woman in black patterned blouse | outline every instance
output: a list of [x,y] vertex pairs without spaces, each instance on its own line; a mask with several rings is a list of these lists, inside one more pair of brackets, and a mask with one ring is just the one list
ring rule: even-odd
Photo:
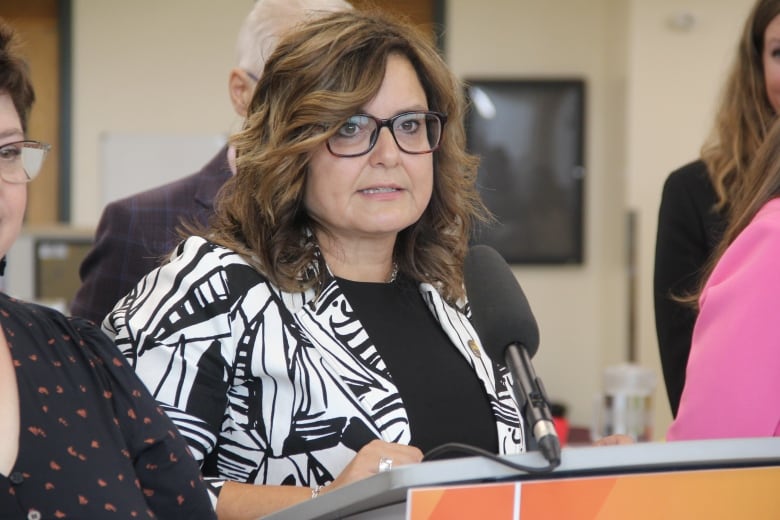
[[[67,318],[53,309],[22,302],[0,293],[0,519],[111,518],[215,519],[215,515],[196,464],[172,422],[158,406],[117,349],[101,331],[86,321]],[[49,146],[26,138],[26,119],[35,96],[24,64],[12,49],[13,31],[0,20],[0,256],[4,255],[20,232],[26,204],[26,183],[36,176]]]

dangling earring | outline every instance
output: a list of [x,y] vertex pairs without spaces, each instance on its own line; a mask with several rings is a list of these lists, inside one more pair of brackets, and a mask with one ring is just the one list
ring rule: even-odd
[[393,268],[391,274],[387,283],[391,283],[395,282],[398,274],[398,266],[396,262],[394,260],[393,264]]

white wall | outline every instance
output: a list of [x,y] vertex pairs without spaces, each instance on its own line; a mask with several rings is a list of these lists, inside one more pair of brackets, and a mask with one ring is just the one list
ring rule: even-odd
[[[465,77],[582,77],[587,81],[585,263],[581,266],[520,268],[515,270],[539,321],[542,343],[534,364],[552,397],[567,402],[574,423],[587,424],[591,416],[591,397],[599,389],[601,369],[628,356],[628,274],[626,262],[626,213],[631,208],[638,213],[638,342],[640,363],[659,369],[650,291],[656,216],[662,181],[670,170],[695,157],[710,123],[712,109],[741,24],[753,0],[480,0],[447,0],[446,13],[447,57],[455,72]],[[93,227],[100,213],[97,141],[101,132],[137,131],[210,134],[234,130],[239,123],[228,102],[226,80],[233,61],[234,36],[252,0],[211,1],[207,0],[74,0],[73,224]],[[659,391],[656,397],[656,436],[661,437],[669,421],[668,405],[659,380]],[[668,17],[686,9],[696,16],[696,24],[688,33],[670,30]]]

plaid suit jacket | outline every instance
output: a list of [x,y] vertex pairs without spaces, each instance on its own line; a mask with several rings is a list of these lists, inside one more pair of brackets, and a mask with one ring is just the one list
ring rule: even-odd
[[223,147],[217,155],[198,172],[165,185],[112,202],[105,207],[97,228],[94,245],[81,264],[79,272],[82,283],[70,307],[71,314],[100,323],[119,299],[127,294],[145,274],[157,267],[172,251],[180,240],[176,230],[184,222],[206,224],[213,211],[214,198],[219,189],[231,175],[227,159],[227,147]]

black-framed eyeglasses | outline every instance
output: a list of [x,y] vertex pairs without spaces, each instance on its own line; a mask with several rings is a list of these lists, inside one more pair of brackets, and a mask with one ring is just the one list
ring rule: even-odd
[[340,157],[356,157],[366,154],[372,150],[376,143],[380,132],[383,127],[388,127],[399,149],[407,154],[424,154],[434,152],[439,146],[444,125],[447,119],[446,115],[438,112],[428,111],[412,111],[398,114],[388,119],[380,119],[367,114],[358,114],[351,117],[339,127],[335,134],[328,139],[326,144],[329,151],[334,155]]
[[31,182],[39,173],[44,160],[48,152],[51,148],[51,145],[36,141],[27,140],[9,143],[0,146],[0,177],[5,182],[17,184]]

